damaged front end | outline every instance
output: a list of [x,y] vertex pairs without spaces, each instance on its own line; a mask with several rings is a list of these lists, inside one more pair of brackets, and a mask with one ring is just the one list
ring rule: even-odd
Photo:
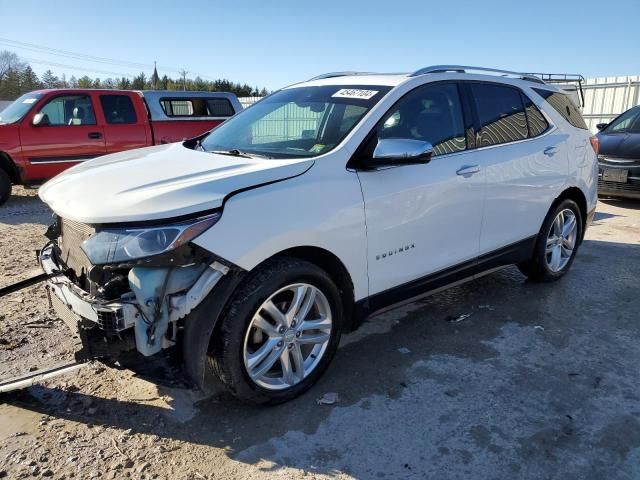
[[39,261],[48,278],[47,287],[50,303],[59,317],[69,326],[81,347],[76,357],[79,361],[91,358],[117,357],[120,353],[136,349],[144,356],[149,356],[176,344],[184,319],[209,293],[234,266],[190,242],[197,236],[216,223],[221,213],[215,213],[165,225],[91,226],[58,217],[46,234],[51,241],[39,253]]

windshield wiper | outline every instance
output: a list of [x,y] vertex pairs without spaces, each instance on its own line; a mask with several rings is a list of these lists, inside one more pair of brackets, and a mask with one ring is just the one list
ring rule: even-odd
[[211,153],[225,155],[240,157],[247,158],[265,158],[269,159],[273,158],[266,155],[262,155],[258,154],[245,152],[238,149],[231,149],[229,150],[210,150],[207,152]]

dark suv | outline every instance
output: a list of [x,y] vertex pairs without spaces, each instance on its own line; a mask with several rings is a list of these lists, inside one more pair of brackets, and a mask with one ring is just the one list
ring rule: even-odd
[[635,198],[640,199],[640,106],[636,106],[623,113],[608,124],[598,124],[597,127],[600,131],[597,136],[600,143],[600,148],[598,158],[599,165],[598,192],[600,196]]

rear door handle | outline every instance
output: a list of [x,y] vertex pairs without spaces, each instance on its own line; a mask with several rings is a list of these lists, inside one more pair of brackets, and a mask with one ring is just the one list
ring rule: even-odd
[[101,139],[102,137],[102,133],[98,132],[89,132],[88,134],[88,138],[93,139]]
[[480,168],[477,164],[472,166],[464,166],[458,170],[456,172],[457,175],[462,176],[470,176],[479,172],[480,172]]
[[558,149],[558,148],[554,146],[551,146],[544,149],[543,153],[548,156],[551,157],[557,153]]

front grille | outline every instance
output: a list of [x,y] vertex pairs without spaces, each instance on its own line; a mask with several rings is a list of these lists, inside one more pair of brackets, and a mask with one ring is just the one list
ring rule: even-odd
[[598,189],[606,191],[619,191],[623,192],[627,191],[632,192],[640,192],[640,179],[630,178],[627,181],[627,183],[614,182],[608,181],[603,181],[601,176],[598,180]]
[[59,238],[58,245],[60,249],[60,258],[66,266],[72,269],[78,278],[86,276],[92,266],[91,263],[81,248],[81,244],[95,232],[94,228],[86,224],[65,219],[61,219],[61,234]]

